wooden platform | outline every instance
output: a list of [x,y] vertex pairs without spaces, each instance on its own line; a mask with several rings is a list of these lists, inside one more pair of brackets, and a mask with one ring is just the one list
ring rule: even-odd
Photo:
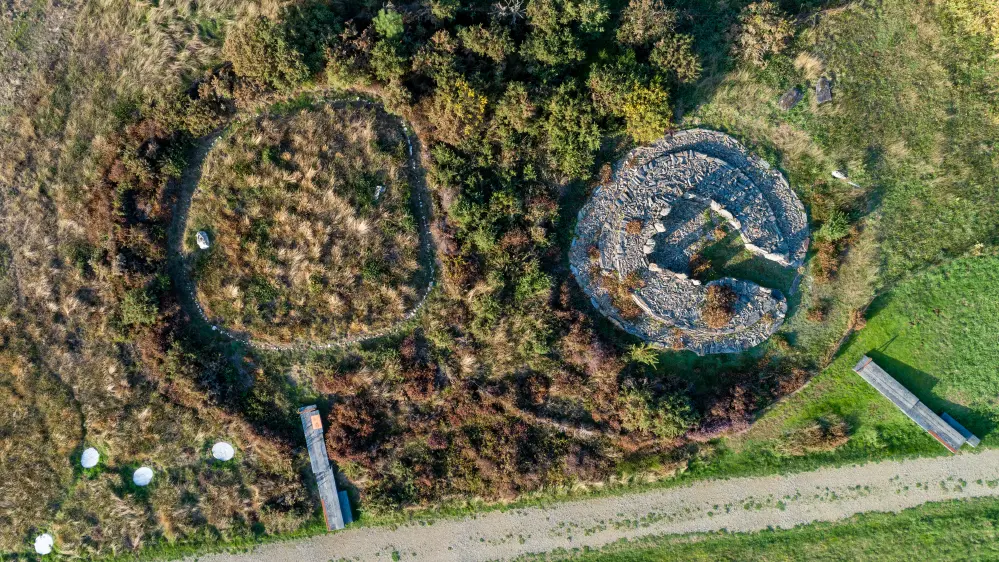
[[300,416],[305,434],[312,470],[315,476],[328,530],[344,529],[344,520],[334,476],[327,453],[324,438],[321,417],[315,405],[311,405],[299,409]]
[[962,432],[934,413],[915,396],[881,368],[870,358],[865,355],[853,369],[859,375],[890,400],[910,418],[952,452],[956,453],[965,442],[969,441],[964,432],[971,436],[977,444],[978,439],[961,427]]

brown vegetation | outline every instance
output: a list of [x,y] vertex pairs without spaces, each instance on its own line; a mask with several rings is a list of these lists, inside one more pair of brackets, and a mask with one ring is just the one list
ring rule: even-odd
[[738,300],[738,296],[733,289],[725,285],[715,284],[708,287],[706,294],[704,303],[702,304],[701,315],[707,326],[713,329],[719,329],[725,327],[731,320],[735,312],[735,306]]

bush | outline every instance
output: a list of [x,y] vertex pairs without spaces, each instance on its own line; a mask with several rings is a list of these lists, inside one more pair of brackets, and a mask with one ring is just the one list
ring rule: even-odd
[[497,62],[503,61],[508,55],[514,51],[514,45],[508,29],[494,23],[487,28],[481,24],[460,29],[458,35],[465,47],[477,55],[488,57]]
[[121,323],[125,326],[135,326],[150,325],[156,322],[158,315],[158,308],[156,304],[143,288],[137,288],[126,293],[121,303]]
[[665,132],[671,125],[671,108],[666,90],[659,84],[654,83],[650,85],[634,84],[625,99],[621,112],[626,124],[626,130],[637,143],[649,143],[663,136]]
[[620,25],[617,32],[617,40],[623,44],[637,47],[649,45],[673,32],[677,18],[677,12],[667,7],[662,0],[631,0],[622,13]]
[[438,88],[428,111],[428,116],[437,138],[451,145],[459,146],[472,141],[480,135],[484,126],[487,102],[486,96],[476,91],[464,79],[458,78]]
[[622,428],[632,432],[646,432],[663,439],[674,439],[684,434],[695,423],[695,416],[690,404],[683,394],[673,394],[655,399],[648,390],[631,389],[623,391],[618,399],[621,407]]
[[657,69],[660,75],[667,76],[681,83],[695,82],[700,76],[702,68],[699,57],[693,52],[693,37],[689,35],[677,34],[659,40],[655,45],[650,56],[650,61]]
[[601,135],[600,130],[595,121],[591,105],[581,98],[571,86],[563,85],[548,103],[548,118],[545,125],[549,153],[556,168],[567,176],[574,177],[585,177],[593,164],[595,151],[599,148]]
[[815,240],[823,242],[834,242],[843,238],[849,234],[850,226],[850,222],[847,216],[841,211],[837,210],[833,210],[829,217],[820,227],[815,234]]
[[236,73],[242,76],[255,79],[279,89],[291,88],[308,78],[308,69],[302,59],[302,55],[290,46],[282,29],[266,18],[259,16],[231,30],[227,35],[223,48],[223,55],[231,62]]
[[609,12],[600,0],[533,0],[527,5],[526,14],[531,30],[521,47],[521,52],[525,58],[537,61],[550,66],[557,66],[575,63],[584,60],[586,53],[583,45],[603,31],[603,25],[609,20]]
[[774,2],[766,0],[759,2],[752,3],[742,10],[734,30],[735,40],[733,47],[734,54],[758,66],[762,66],[766,56],[782,52],[787,45],[794,32],[793,25]]

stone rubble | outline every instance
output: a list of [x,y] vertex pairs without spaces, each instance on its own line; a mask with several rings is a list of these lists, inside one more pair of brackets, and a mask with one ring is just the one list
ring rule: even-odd
[[[570,254],[571,269],[596,308],[620,328],[652,344],[677,349],[688,349],[698,354],[742,352],[764,341],[782,324],[788,307],[781,293],[744,280],[725,278],[703,284],[689,277],[689,260],[714,238],[714,230],[722,223],[739,233],[748,251],[787,267],[801,266],[808,248],[807,219],[803,205],[780,173],[750,154],[733,138],[714,131],[695,129],[678,132],[651,145],[633,150],[617,166],[611,184],[599,187],[580,211]],[[701,317],[701,310],[711,285],[726,285],[739,296],[732,319],[722,328],[709,328]],[[603,276],[615,276],[621,281],[639,279],[631,297],[642,313],[634,318],[623,318],[604,285]],[[597,248],[596,258],[591,257],[591,248]]]

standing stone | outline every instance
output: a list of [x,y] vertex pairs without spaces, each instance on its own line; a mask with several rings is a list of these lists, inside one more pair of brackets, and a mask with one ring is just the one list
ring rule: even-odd
[[832,100],[831,85],[828,79],[823,75],[816,84],[815,89],[816,100],[818,104],[826,103]]
[[793,87],[782,95],[778,103],[779,108],[782,110],[787,111],[796,106],[803,96],[801,90],[796,87]]
[[210,240],[207,232],[203,231],[198,231],[196,235],[196,241],[199,248],[203,250],[207,250],[210,246]]

